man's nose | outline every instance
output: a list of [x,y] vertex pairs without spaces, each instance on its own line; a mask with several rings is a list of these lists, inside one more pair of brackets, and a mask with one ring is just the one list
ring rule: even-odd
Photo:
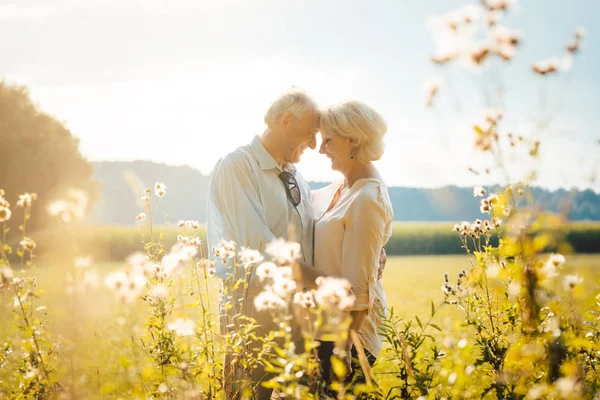
[[310,142],[309,145],[310,148],[314,150],[316,147],[316,137],[313,137]]
[[325,141],[321,142],[321,144],[319,148],[319,152],[320,154],[324,154],[325,152],[325,142],[323,142]]

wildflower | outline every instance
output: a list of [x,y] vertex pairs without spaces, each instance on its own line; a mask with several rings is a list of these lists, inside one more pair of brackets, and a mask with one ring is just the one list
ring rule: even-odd
[[355,301],[355,297],[352,291],[350,283],[345,279],[329,277],[319,277],[316,281],[318,288],[315,293],[315,298],[318,303],[325,306],[333,306],[343,310],[353,305]]
[[305,292],[296,292],[293,298],[293,303],[298,304],[304,308],[314,308],[315,304],[314,300],[313,293],[309,291]]
[[24,239],[19,242],[20,246],[25,250],[29,251],[33,251],[36,247],[36,243],[31,239],[27,237],[24,238]]
[[500,264],[494,263],[490,265],[489,265],[486,271],[487,276],[491,277],[489,278],[494,278],[498,276],[501,270],[501,269],[499,265]]
[[452,286],[448,283],[444,283],[442,286],[442,291],[447,295],[451,294],[452,292]]
[[524,194],[524,190],[521,188],[519,188],[518,191],[519,196],[522,196]]
[[141,213],[139,214],[138,214],[136,218],[137,218],[138,221],[142,221],[146,220],[146,215],[145,213]]
[[13,272],[11,268],[3,265],[0,265],[0,284],[7,283],[13,278]]
[[88,256],[84,257],[78,257],[74,259],[74,262],[75,268],[82,269],[89,268],[92,263],[92,258],[91,256]]
[[166,191],[166,185],[163,183],[156,182],[154,186],[154,191],[156,196],[161,197],[162,197],[165,195]]
[[99,283],[100,279],[98,274],[96,270],[94,269],[90,269],[92,270],[87,270],[84,272],[82,282],[84,287],[97,288],[99,287]]
[[257,267],[256,274],[259,277],[260,281],[264,281],[267,278],[272,278],[275,276],[275,272],[277,268],[277,267],[274,263],[270,262],[263,262]]
[[158,284],[152,288],[149,293],[150,296],[155,299],[163,299],[168,295],[168,291],[165,285],[163,284]]
[[167,328],[172,331],[175,331],[176,334],[180,336],[193,336],[195,332],[195,322],[181,318],[177,318],[176,321],[167,325]]
[[465,347],[466,347],[467,343],[467,340],[463,338],[459,341],[457,346],[459,346],[457,347],[461,349]]
[[553,266],[557,268],[562,267],[566,260],[564,256],[560,254],[553,254],[555,253],[551,254],[548,260],[548,262],[552,264]]
[[186,225],[186,221],[182,220],[179,220],[178,222],[178,226],[181,227],[187,226]]
[[239,254],[239,258],[241,262],[243,267],[246,269],[253,265],[257,264],[263,260],[263,257],[259,251],[244,247],[242,247]]
[[116,292],[116,293],[124,302],[131,302],[141,293],[147,281],[143,275],[135,273],[127,273],[123,270],[119,270],[106,277],[104,282],[106,286]]
[[191,221],[187,221],[190,222],[190,227],[195,230],[198,230],[200,227],[200,225],[198,221],[194,221],[195,220]]
[[580,277],[576,274],[571,274],[564,277],[563,284],[565,290],[574,289],[575,287],[583,282],[583,278]]
[[564,377],[557,380],[555,384],[561,396],[565,397],[569,397],[574,395],[578,390],[578,385],[576,379],[572,377]]
[[472,364],[470,364],[470,365],[466,367],[465,372],[468,375],[470,375],[475,369],[474,365]]
[[460,226],[459,224],[455,224],[453,228],[452,232],[459,232],[460,230]]
[[278,295],[283,298],[287,297],[291,293],[296,289],[296,284],[294,280],[284,278],[280,278],[275,281],[273,285],[273,291]]
[[473,194],[474,192],[474,197],[482,197],[486,192],[484,188],[480,186],[476,186],[474,189]]
[[442,81],[438,78],[434,78],[426,81],[424,87],[425,85],[426,99],[426,104],[427,106],[431,106],[433,105],[433,101],[435,97],[439,91],[442,85]]
[[456,382],[457,376],[458,375],[454,372],[450,374],[448,378],[448,382],[451,386],[452,385]]
[[298,260],[301,256],[300,249],[300,244],[293,242],[288,242],[281,238],[274,240],[267,244],[266,249],[266,253],[270,255],[278,264],[282,265],[286,264],[290,264]]
[[497,205],[499,202],[499,197],[495,194],[490,194],[486,200],[493,206]]
[[37,199],[37,194],[33,193],[26,193],[22,195],[19,195],[19,198],[16,204],[19,207],[24,207],[22,208],[31,207],[33,201]]
[[521,284],[517,282],[512,282],[508,284],[508,288],[506,292],[507,293],[509,298],[514,300],[516,298],[521,294]]
[[502,222],[502,220],[496,217],[494,217],[492,218],[492,222],[494,226],[494,227],[498,228],[501,224]]
[[486,199],[482,199],[481,202],[480,209],[481,213],[486,213],[490,211],[491,211],[491,206],[488,200]]
[[449,275],[448,273],[444,273],[444,276],[443,274],[445,282],[449,282]]
[[216,268],[213,266],[212,266],[208,268],[207,273],[208,277],[212,277],[215,276],[216,272]]
[[0,206],[0,222],[4,222],[9,220],[11,216],[11,212],[9,208],[2,206]]
[[258,311],[267,310],[272,310],[283,309],[288,305],[283,299],[269,289],[263,291],[256,296],[254,300],[254,305]]

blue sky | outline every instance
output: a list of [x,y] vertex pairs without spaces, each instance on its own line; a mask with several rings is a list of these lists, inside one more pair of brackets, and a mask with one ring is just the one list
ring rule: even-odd
[[[167,1],[0,0],[0,78],[29,86],[34,100],[44,109],[64,122],[81,140],[81,151],[92,160],[121,160],[144,159],[173,164],[189,164],[207,174],[219,157],[263,131],[262,117],[270,102],[291,84],[307,90],[322,106],[350,99],[364,100],[379,110],[388,121],[387,152],[378,165],[389,185],[436,187],[452,183],[463,186],[501,181],[500,175],[475,176],[466,169],[493,167],[490,158],[474,150],[472,125],[486,108],[481,89],[493,71],[471,72],[457,64],[438,69],[428,60],[434,48],[426,19],[478,1],[431,0],[405,1],[291,0],[215,1],[191,0]],[[519,2],[518,9],[500,22],[518,32],[523,41],[512,62],[496,66],[505,88],[502,105],[506,116],[500,127],[542,142],[541,157],[536,165],[518,154],[507,156],[512,180],[523,178],[534,168],[538,173],[537,184],[547,187],[590,187],[600,192],[600,183],[589,181],[593,170],[600,172],[599,144],[600,100],[600,30],[595,23],[600,19],[600,3],[592,0],[532,0]],[[570,73],[545,80],[531,73],[531,63],[563,54],[577,27],[585,28],[584,46]],[[334,180],[328,161],[314,152],[308,152],[298,166],[310,180]],[[423,82],[435,74],[446,80],[434,109],[424,107]],[[553,119],[548,130],[534,133],[533,124],[540,119],[540,92],[548,93],[550,111],[560,97],[559,113],[546,111]]]

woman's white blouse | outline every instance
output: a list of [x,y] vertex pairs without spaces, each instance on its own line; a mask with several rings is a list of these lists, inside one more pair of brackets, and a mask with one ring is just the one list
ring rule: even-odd
[[351,283],[356,299],[354,306],[348,311],[369,310],[368,315],[358,332],[364,348],[377,357],[382,347],[383,338],[378,332],[382,319],[382,314],[387,313],[387,301],[381,282],[377,277],[379,266],[380,252],[392,235],[393,212],[387,188],[380,180],[369,178],[357,180],[351,188],[340,196],[331,210],[326,211],[343,181],[336,182],[324,188],[312,192],[314,212],[316,216],[315,227],[314,259],[316,268],[330,275],[343,277]]

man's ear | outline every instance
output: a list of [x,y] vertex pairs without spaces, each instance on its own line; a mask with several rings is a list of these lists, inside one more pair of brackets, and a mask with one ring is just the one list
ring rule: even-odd
[[288,112],[286,112],[282,115],[281,119],[281,123],[283,127],[288,127],[291,122],[293,117],[292,113]]

